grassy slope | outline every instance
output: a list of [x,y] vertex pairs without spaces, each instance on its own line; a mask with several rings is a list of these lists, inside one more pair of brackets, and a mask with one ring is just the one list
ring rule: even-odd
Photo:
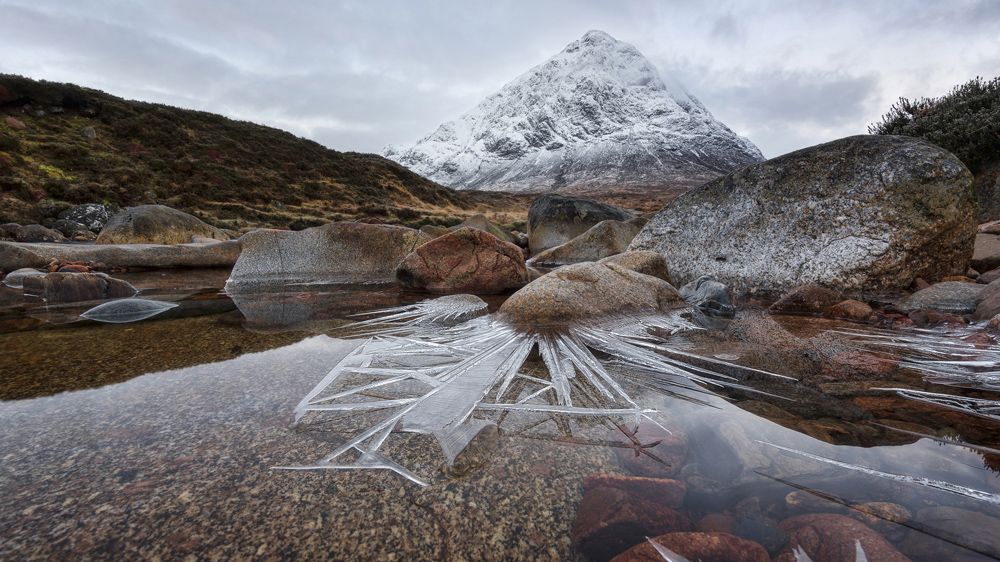
[[[0,74],[0,222],[37,222],[68,204],[101,202],[124,206],[156,202],[191,212],[214,224],[227,227],[264,226],[300,228],[329,221],[369,217],[412,226],[429,223],[451,225],[470,213],[486,211],[493,219],[510,224],[522,220],[526,203],[504,194],[488,199],[447,189],[377,155],[335,151],[280,130],[207,113],[121,99],[102,92],[73,85],[40,81]],[[28,126],[18,131],[4,121],[12,116]],[[82,131],[92,126],[98,135],[91,141]]]

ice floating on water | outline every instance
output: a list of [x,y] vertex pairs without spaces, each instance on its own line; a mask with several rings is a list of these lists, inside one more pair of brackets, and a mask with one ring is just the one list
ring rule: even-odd
[[844,462],[763,441],[757,441],[758,443],[775,448],[788,453],[801,456],[813,460],[865,474],[899,482],[921,486],[954,494],[996,505],[1000,505],[1000,496],[991,493],[941,481],[926,478],[885,472],[875,469]]
[[[294,409],[297,422],[309,413],[364,416],[366,426],[320,460],[305,466],[278,468],[387,469],[422,485],[427,480],[385,456],[381,449],[397,433],[419,433],[433,436],[450,464],[482,430],[512,414],[601,418],[635,427],[644,419],[655,423],[655,411],[638,405],[607,368],[612,364],[623,370],[641,370],[644,378],[675,387],[680,392],[705,392],[703,387],[748,389],[733,377],[711,369],[712,365],[724,365],[734,371],[759,372],[726,362],[663,346],[664,340],[650,335],[654,329],[671,334],[699,328],[677,313],[653,316],[609,319],[595,325],[570,327],[558,332],[528,333],[488,316],[485,302],[473,296],[455,295],[382,311],[343,329],[347,334],[369,338],[353,352],[341,360]],[[548,374],[548,379],[526,374],[521,368],[536,349]]]
[[8,287],[16,289],[23,289],[23,282],[26,277],[41,276],[45,276],[45,272],[30,268],[22,268],[9,273],[3,280],[3,284]]
[[[796,562],[813,562],[813,561],[800,545],[797,545],[793,550]],[[859,540],[855,540],[855,553],[856,557],[855,562],[868,562],[867,556],[862,547]]]
[[892,391],[902,397],[931,404],[1000,422],[1000,401],[994,400],[967,397],[901,388],[876,388],[875,390],[881,390]]
[[116,300],[99,305],[82,313],[81,317],[98,322],[111,323],[129,323],[144,320],[179,306],[175,303],[136,298],[128,298]]

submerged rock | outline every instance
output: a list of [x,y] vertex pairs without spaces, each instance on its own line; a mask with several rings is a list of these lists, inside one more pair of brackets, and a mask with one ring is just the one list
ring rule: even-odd
[[521,248],[503,241],[485,231],[472,228],[462,228],[418,246],[404,258],[396,269],[396,279],[406,286],[440,294],[459,293],[494,294],[521,287],[529,280]]
[[499,311],[498,317],[525,327],[558,326],[581,320],[625,314],[661,312],[681,307],[683,303],[674,287],[661,279],[636,272],[614,263],[588,262],[562,267],[533,281],[507,299]]
[[920,290],[902,300],[898,305],[899,309],[908,313],[915,310],[934,310],[939,312],[955,314],[968,314],[975,311],[981,299],[981,295],[984,290],[984,285],[957,281],[949,281],[934,284],[925,289]]
[[338,222],[299,231],[257,230],[245,234],[240,240],[243,248],[227,282],[227,290],[235,291],[288,284],[321,283],[374,283],[395,281],[396,266],[420,244],[430,241],[431,237],[419,231],[405,227],[351,222]]
[[655,250],[665,255],[677,282],[688,282],[702,275],[711,275],[739,292],[778,294],[799,285],[812,282],[847,291],[878,291],[908,287],[916,277],[938,278],[966,272],[976,231],[970,173],[957,157],[921,139],[890,136],[856,136],[808,148],[741,169],[688,192],[666,206],[639,233],[629,248]]
[[678,429],[667,431],[653,423],[642,423],[632,433],[625,433],[618,429],[611,430],[609,439],[624,445],[615,449],[617,457],[627,471],[638,476],[662,478],[678,476],[687,456],[688,442],[685,434]]
[[590,261],[597,261],[606,257],[622,253],[626,251],[630,242],[641,228],[631,223],[614,220],[605,220],[595,225],[585,232],[561,245],[546,250],[533,257],[531,261],[532,265],[562,265]]
[[583,488],[585,492],[597,488],[603,487],[619,489],[634,495],[638,495],[656,503],[677,509],[681,507],[686,493],[686,487],[682,481],[664,478],[655,478],[632,476],[624,476],[612,474],[597,474],[585,477],[583,481]]
[[664,547],[670,552],[682,556],[691,561],[710,562],[770,562],[770,557],[762,545],[724,532],[678,532],[664,534],[640,543],[614,558],[612,562],[661,562],[672,560],[669,555],[665,556],[658,551],[657,546]]
[[661,535],[669,532],[686,531],[691,528],[691,523],[686,517],[673,509],[637,493],[614,487],[599,486],[586,492],[581,501],[572,530],[573,543],[591,560],[608,560],[632,546],[645,541],[647,537]]
[[781,526],[789,535],[789,546],[775,558],[775,562],[796,562],[800,560],[792,550],[799,547],[815,562],[840,562],[856,560],[857,547],[856,542],[860,544],[868,560],[883,562],[910,562],[910,559],[902,554],[883,537],[865,525],[849,517],[833,514],[814,514],[793,517],[782,522]]
[[143,205],[124,209],[110,218],[96,239],[97,244],[182,244],[191,242],[194,235],[219,240],[230,240],[229,236],[221,230],[205,223],[193,215],[162,205]]
[[540,196],[532,202],[528,214],[528,234],[530,251],[534,255],[553,247],[561,245],[582,234],[600,222],[607,220],[626,221],[633,218],[633,214],[616,206],[600,203],[590,199],[572,197],[553,193]]
[[101,273],[57,273],[48,273],[43,276],[34,276],[26,277],[23,282],[23,289],[25,296],[42,299],[48,304],[56,304],[126,298],[131,297],[138,293],[137,289],[127,282]]
[[904,552],[921,559],[932,560],[956,560],[962,562],[986,561],[1000,559],[1000,548],[997,544],[997,537],[1000,537],[1000,519],[977,512],[954,507],[939,506],[922,509],[915,516],[921,530],[911,530],[901,546]]

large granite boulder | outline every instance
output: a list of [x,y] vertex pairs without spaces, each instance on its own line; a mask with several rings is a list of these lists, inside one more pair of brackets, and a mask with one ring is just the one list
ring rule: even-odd
[[396,279],[405,286],[441,294],[463,293],[484,294],[494,294],[521,287],[529,280],[522,251],[516,245],[499,239],[485,231],[467,226],[418,246],[402,260],[396,270]]
[[605,220],[597,224],[578,236],[558,246],[542,251],[531,259],[532,265],[549,266],[600,260],[607,257],[625,252],[629,244],[641,228],[636,223],[613,220]]
[[59,213],[58,218],[82,224],[88,229],[94,233],[98,233],[104,228],[110,217],[108,208],[101,204],[92,203],[73,206]]
[[567,265],[540,277],[509,297],[501,307],[498,314],[500,318],[518,325],[528,327],[558,326],[588,319],[633,313],[641,314],[670,310],[684,305],[674,287],[662,279],[634,271],[618,263],[601,261]]
[[290,284],[317,283],[374,283],[394,281],[397,265],[419,245],[432,240],[426,233],[405,227],[354,222],[338,222],[299,231],[259,230],[250,232],[241,237],[242,251],[227,282],[227,290],[236,291]]
[[971,257],[976,228],[971,174],[955,156],[940,148],[917,138],[889,136],[855,136],[808,148],[741,169],[682,195],[657,214],[634,239],[629,249],[652,249],[664,254],[677,283],[685,283],[705,274],[716,278],[739,292],[758,292],[776,295],[804,283],[815,283],[843,291],[875,291],[906,288],[918,277],[937,279],[954,274],[965,274]]
[[23,291],[25,296],[44,300],[48,304],[56,304],[126,298],[133,297],[138,291],[128,282],[114,278],[102,273],[60,273],[56,272],[40,276],[30,276],[23,279]]
[[219,240],[229,240],[229,236],[223,231],[204,222],[190,214],[162,205],[143,205],[124,209],[110,218],[96,239],[97,244],[179,244],[190,243],[195,236]]
[[528,227],[529,247],[532,254],[536,254],[547,249],[563,244],[585,232],[598,223],[605,220],[627,221],[633,218],[633,214],[621,208],[588,199],[571,197],[553,193],[540,196],[532,202],[528,214]]

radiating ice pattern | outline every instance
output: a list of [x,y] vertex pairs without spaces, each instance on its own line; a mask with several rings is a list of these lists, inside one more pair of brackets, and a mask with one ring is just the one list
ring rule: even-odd
[[[680,310],[669,314],[607,319],[597,324],[571,326],[556,332],[527,332],[487,315],[486,304],[476,297],[457,295],[387,310],[345,328],[350,337],[366,338],[360,346],[338,363],[295,408],[296,422],[310,413],[333,415],[380,415],[322,458],[301,466],[279,467],[291,469],[380,469],[393,471],[413,482],[425,486],[429,480],[385,454],[387,442],[401,432],[432,435],[450,464],[482,430],[516,414],[540,414],[576,418],[598,418],[633,427],[645,420],[657,424],[656,411],[639,405],[623,386],[622,372],[635,372],[678,395],[692,399],[714,387],[752,390],[714,367],[724,367],[731,373],[754,370],[663,344],[673,334],[701,329],[683,317]],[[526,360],[537,351],[545,374],[525,370]]]
[[81,317],[98,322],[111,323],[126,323],[142,321],[179,306],[175,303],[136,298],[120,299],[105,303],[92,308],[81,314]]

